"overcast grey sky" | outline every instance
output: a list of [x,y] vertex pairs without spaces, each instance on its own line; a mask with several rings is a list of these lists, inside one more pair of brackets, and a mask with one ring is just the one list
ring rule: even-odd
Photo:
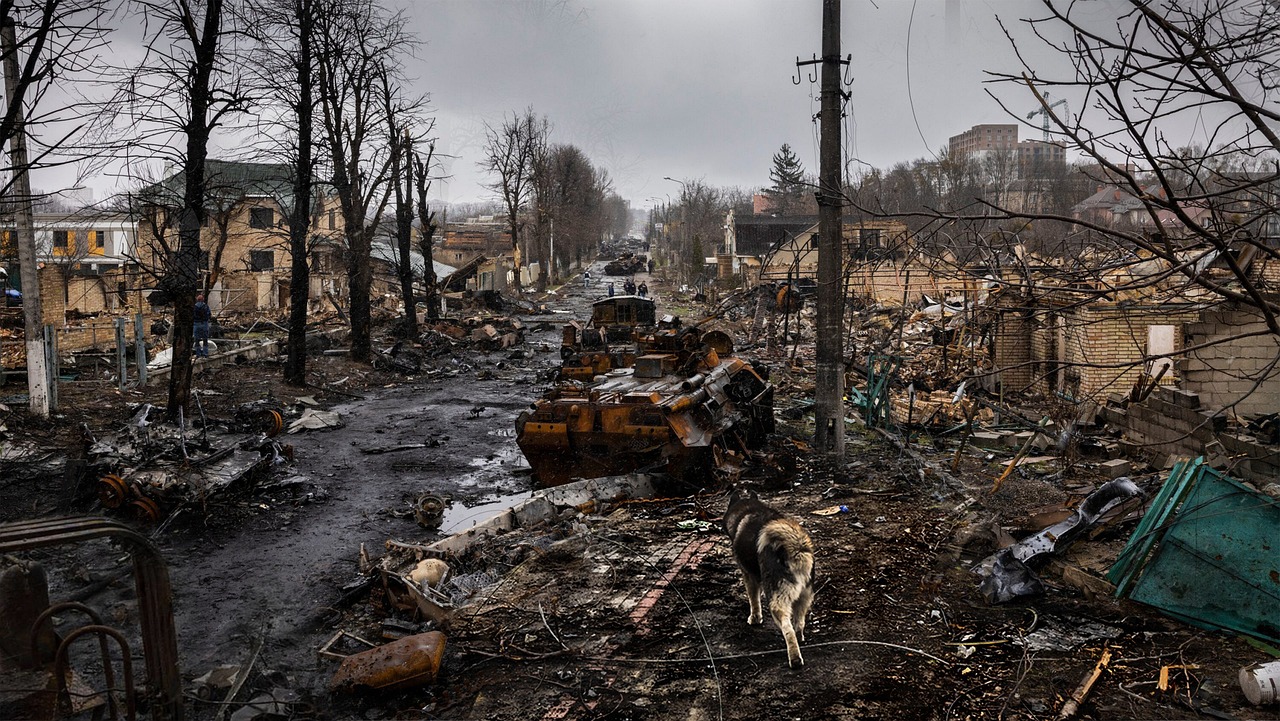
[[[793,86],[796,55],[807,58],[820,51],[821,0],[402,0],[412,28],[423,41],[415,64],[405,70],[429,94],[438,122],[439,147],[455,157],[447,168],[453,177],[441,194],[454,201],[486,198],[478,165],[484,121],[498,122],[504,113],[530,106],[553,121],[555,141],[576,144],[613,176],[617,190],[639,207],[680,189],[662,177],[701,178],[714,185],[766,186],[772,154],[789,142],[809,170],[816,172],[818,90],[806,77]],[[852,101],[845,142],[851,156],[879,167],[928,155],[946,144],[947,138],[977,123],[1009,122],[999,107],[984,93],[983,70],[1017,70],[1016,60],[995,19],[998,15],[1008,24],[1037,9],[1038,3],[1010,0],[844,0],[841,44],[852,57]],[[1023,115],[1033,107],[1026,91],[1018,109]]]
[[[821,0],[383,0],[404,10],[420,45],[403,70],[417,92],[428,93],[449,180],[435,185],[440,198],[451,201],[492,200],[479,167],[485,122],[500,123],[504,114],[530,107],[552,121],[554,142],[576,144],[611,175],[616,190],[638,208],[677,194],[680,186],[662,178],[701,179],[712,185],[757,188],[767,185],[772,156],[784,142],[791,145],[809,172],[816,172],[818,89],[802,70],[800,85],[793,84],[796,57],[809,58],[820,51]],[[852,59],[844,143],[855,167],[881,167],[925,157],[974,124],[1013,121],[986,93],[986,71],[1018,73],[1022,69],[996,18],[1018,35],[1025,55],[1041,75],[1071,76],[1062,59],[1029,37],[1020,19],[1045,10],[1031,0],[843,0],[842,44]],[[1129,5],[1123,0],[1093,0],[1075,7],[1107,26]],[[1037,106],[1027,89],[1006,84],[995,88],[1021,118]],[[100,199],[121,180],[102,174],[88,182]],[[243,144],[232,135],[213,150],[216,158],[234,154]],[[118,55],[133,49],[130,30],[122,30],[114,48]],[[1205,143],[1189,129],[1174,144]],[[1020,138],[1039,137],[1037,128],[1023,127]],[[1175,138],[1180,132],[1166,126],[1160,129]]]

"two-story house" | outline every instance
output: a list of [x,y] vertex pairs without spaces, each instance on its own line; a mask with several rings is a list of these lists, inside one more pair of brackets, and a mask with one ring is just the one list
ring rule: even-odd
[[[288,306],[290,257],[288,211],[292,204],[292,169],[288,164],[209,160],[206,167],[208,190],[205,222],[201,230],[200,283],[216,313],[271,310]],[[178,215],[183,177],[179,171],[135,194],[133,205],[138,219],[138,258],[144,271],[152,274],[157,281],[167,275],[178,248]],[[342,254],[343,220],[335,198],[317,195],[312,206],[309,248],[311,275],[309,296],[314,303],[322,302],[325,295],[345,296],[346,280]]]

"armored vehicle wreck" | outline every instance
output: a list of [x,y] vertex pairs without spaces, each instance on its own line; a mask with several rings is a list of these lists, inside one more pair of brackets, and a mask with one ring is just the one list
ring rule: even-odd
[[[645,469],[664,471],[700,484],[708,481],[716,447],[744,450],[761,447],[774,428],[773,391],[766,368],[734,356],[716,332],[704,334],[700,329],[671,327],[636,333],[633,364],[616,366],[610,357],[608,370],[588,379],[562,379],[516,419],[517,441],[541,486],[555,486],[577,478],[593,478]],[[579,364],[579,368],[596,368],[595,364]]]

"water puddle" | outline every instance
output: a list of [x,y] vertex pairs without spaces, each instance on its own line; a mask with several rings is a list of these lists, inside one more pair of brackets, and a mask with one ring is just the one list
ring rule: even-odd
[[444,536],[463,531],[532,496],[532,490],[508,495],[497,495],[488,497],[481,503],[471,506],[464,506],[456,503],[446,510],[441,524],[440,531]]

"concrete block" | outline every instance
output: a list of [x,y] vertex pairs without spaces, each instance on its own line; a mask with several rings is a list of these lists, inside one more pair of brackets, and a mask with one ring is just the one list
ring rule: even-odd
[[1129,461],[1124,459],[1114,459],[1099,464],[1099,468],[1104,475],[1109,479],[1113,479],[1130,474],[1131,470],[1131,465]]
[[1200,405],[1199,395],[1191,391],[1179,389],[1172,389],[1170,395],[1174,404],[1183,408],[1192,409],[1198,409]]
[[1012,437],[1012,434],[1005,432],[976,431],[970,439],[970,443],[975,447],[989,449],[1003,449],[1009,446],[1005,438]]
[[1110,425],[1121,427],[1125,426],[1128,421],[1128,413],[1124,408],[1120,408],[1108,406],[1100,409],[1099,414],[1103,422]]

